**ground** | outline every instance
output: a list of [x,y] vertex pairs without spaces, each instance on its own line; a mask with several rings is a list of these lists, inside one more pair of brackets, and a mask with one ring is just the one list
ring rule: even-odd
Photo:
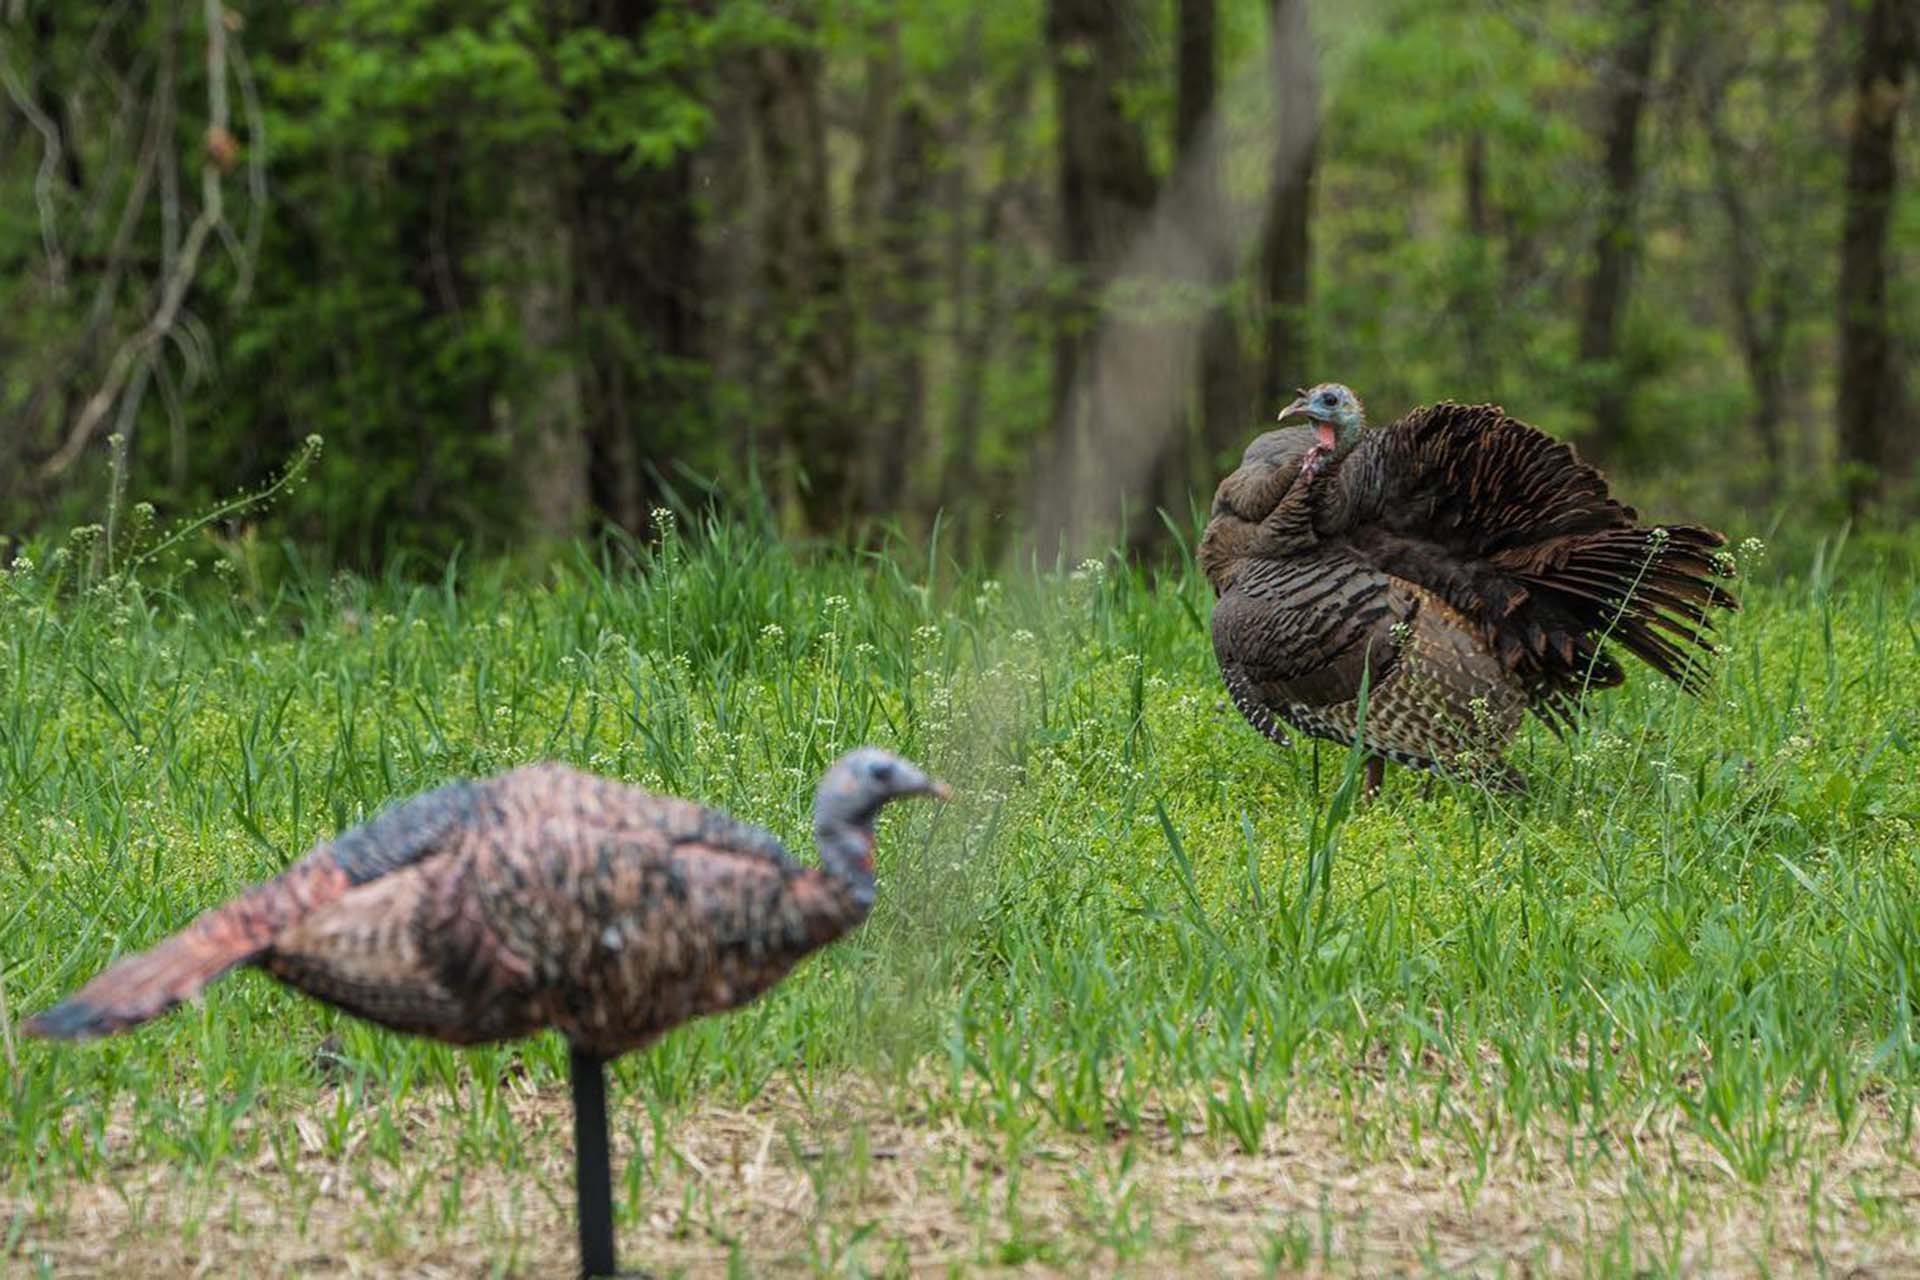
[[661,1274],[906,1273],[1908,1274],[1920,1272],[1912,1130],[1920,1054],[1915,1038],[1920,600],[1909,557],[1825,544],[1741,550],[1744,599],[1707,695],[1693,700],[1638,671],[1565,742],[1533,726],[1513,754],[1533,792],[1500,799],[1391,771],[1383,797],[1358,805],[1359,762],[1333,747],[1273,749],[1225,706],[1205,639],[1206,585],[1181,565],[1154,575],[1099,561],[1059,574],[972,571],[927,558],[803,554],[722,525],[536,577],[484,568],[447,587],[330,580],[82,582],[19,569],[0,579],[0,1247],[5,1274],[564,1275],[574,1255],[564,1055],[552,1041],[461,1052],[372,1031],[246,974],[138,1032],[80,1048],[20,1040],[17,1019],[384,803],[442,780],[551,757],[713,803],[770,826],[804,856],[808,792],[833,753],[870,740],[926,762],[960,787],[955,803],[887,814],[875,918],[751,1009],[692,1026],[618,1065],[612,1091],[622,1255]]
[[[990,1268],[1036,1274],[1549,1274],[1587,1270],[1869,1275],[1910,1274],[1920,1257],[1920,1175],[1889,1117],[1874,1111],[1849,1133],[1823,1128],[1789,1169],[1754,1185],[1690,1132],[1683,1112],[1652,1115],[1621,1135],[1494,1133],[1481,1145],[1434,1136],[1356,1141],[1341,1108],[1296,1095],[1281,1125],[1253,1152],[1153,1120],[1136,1134],[1039,1136],[1013,1151],[954,1118],[932,1115],[864,1082],[844,1082],[825,1106],[778,1085],[744,1106],[703,1103],[677,1116],[659,1137],[629,1134],[616,1154],[616,1179],[638,1139],[665,1156],[622,1212],[620,1239],[628,1261],[659,1275],[925,1273]],[[229,1164],[216,1178],[186,1181],[165,1165],[134,1166],[78,1191],[57,1217],[29,1227],[15,1248],[61,1275],[315,1274],[562,1275],[574,1264],[566,1097],[523,1083],[507,1086],[507,1110],[535,1153],[523,1170],[453,1172],[459,1149],[458,1098],[413,1099],[390,1113],[407,1149],[427,1153],[421,1172],[354,1165],[363,1134],[351,1130],[337,1149],[317,1121],[296,1114],[286,1152]]]

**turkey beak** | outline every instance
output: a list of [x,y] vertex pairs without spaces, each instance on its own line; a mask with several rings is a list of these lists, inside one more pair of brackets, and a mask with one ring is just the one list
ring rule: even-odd
[[952,787],[945,782],[937,779],[930,779],[927,786],[926,792],[942,802],[951,800],[953,793]]
[[1309,415],[1310,405],[1305,396],[1298,398],[1281,411],[1275,421],[1284,422],[1293,417]]

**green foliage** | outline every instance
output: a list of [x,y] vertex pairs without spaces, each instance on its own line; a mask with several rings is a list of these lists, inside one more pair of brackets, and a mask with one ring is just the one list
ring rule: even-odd
[[[467,1223],[457,1182],[441,1225],[380,1192],[391,1180],[529,1177],[529,1149],[565,1141],[520,1130],[516,1079],[556,1091],[563,1056],[547,1041],[462,1055],[367,1029],[246,975],[138,1033],[83,1049],[11,1040],[8,1023],[392,799],[443,780],[550,756],[727,807],[805,848],[809,789],[835,752],[871,740],[927,762],[961,788],[952,807],[888,813],[876,917],[748,1012],[691,1026],[619,1068],[620,1122],[640,1140],[632,1214],[674,1173],[674,1117],[791,1089],[840,1144],[850,1081],[878,1082],[877,1122],[979,1142],[1014,1169],[1061,1142],[1113,1156],[1168,1142],[1238,1178],[1326,1129],[1341,1160],[1454,1152],[1444,1178],[1471,1201],[1494,1147],[1567,1168],[1576,1188],[1659,1181],[1663,1150],[1696,1147],[1736,1186],[1796,1187],[1806,1162],[1908,1123],[1920,1078],[1914,841],[1920,822],[1920,583],[1832,544],[1780,548],[1785,572],[1742,547],[1747,609],[1730,623],[1720,678],[1696,701],[1637,672],[1566,742],[1531,728],[1516,757],[1535,783],[1530,798],[1501,801],[1394,772],[1382,801],[1355,808],[1359,763],[1323,746],[1277,754],[1225,707],[1203,633],[1207,584],[1185,571],[1154,578],[1095,560],[1063,573],[987,576],[929,551],[805,555],[723,523],[690,532],[663,517],[644,542],[575,553],[536,586],[484,568],[428,585],[312,575],[290,562],[268,577],[203,569],[158,585],[59,590],[45,555],[0,577],[1,1040],[18,1059],[0,1103],[0,1196],[35,1241],[97,1180],[165,1169],[189,1205],[276,1161],[275,1145],[303,1123],[361,1178],[337,1192],[418,1250]],[[1119,1237],[1026,1215],[1010,1195],[949,1243],[954,1259],[989,1262],[1036,1248],[1099,1265],[1111,1247],[1171,1260],[1196,1247],[1151,1214]],[[431,1138],[404,1118],[443,1099],[466,1118],[456,1137]],[[810,1212],[819,1231],[855,1231],[866,1209],[826,1196]],[[1719,1210],[1685,1202],[1650,1212],[1663,1232]],[[497,1257],[525,1226],[484,1226],[477,1247]],[[1595,1259],[1614,1244],[1598,1223],[1566,1244]],[[301,1175],[267,1174],[283,1216]],[[1658,1245],[1630,1229],[1631,1257]]]
[[[74,132],[56,160],[14,103],[0,153],[0,529],[66,528],[107,505],[111,430],[131,440],[133,487],[173,513],[262,481],[309,432],[333,442],[320,480],[279,511],[275,527],[329,561],[374,568],[402,549],[431,557],[518,547],[541,518],[527,478],[544,432],[587,434],[613,412],[625,439],[591,443],[593,467],[622,448],[647,460],[650,485],[766,480],[778,504],[800,490],[782,468],[824,465],[773,379],[790,372],[851,420],[860,452],[906,436],[906,485],[856,512],[928,528],[938,501],[983,545],[1005,540],[1005,502],[1051,443],[1053,344],[1060,331],[1058,141],[1043,14],[1029,3],[594,5],[537,0],[364,0],[230,12],[229,90],[241,160],[222,180],[226,211],[134,412],[100,427],[70,469],[39,477],[103,382],[117,347],[153,315],[183,227],[195,217],[209,103],[201,5],[31,4],[0,47],[28,99]],[[1323,118],[1312,217],[1311,361],[1286,381],[1348,380],[1383,414],[1442,397],[1494,399],[1561,436],[1584,433],[1596,390],[1623,380],[1632,392],[1605,461],[1647,493],[1713,519],[1760,501],[1827,516],[1838,488],[1829,420],[1850,65],[1846,32],[1814,1],[1665,6],[1635,219],[1639,251],[1615,360],[1588,367],[1575,354],[1602,165],[1599,113],[1619,6],[1377,0],[1314,8]],[[1224,288],[1249,357],[1260,340],[1259,206],[1271,186],[1268,5],[1241,0],[1218,6],[1219,107],[1241,253]],[[698,297],[682,298],[691,345],[667,345],[626,294],[593,300],[579,286],[607,269],[591,245],[647,245],[665,196],[647,187],[603,226],[585,211],[593,191],[690,163]],[[788,160],[821,167],[822,290],[784,288],[778,223],[796,197],[769,187],[769,54],[803,51],[819,69],[792,101],[819,113],[818,153]],[[1139,78],[1117,87],[1170,194],[1177,6],[1118,6],[1145,50]],[[1919,340],[1920,129],[1905,128],[1890,245],[1894,363]],[[1215,293],[1149,271],[1110,294],[1138,321],[1197,326]],[[910,105],[927,123],[926,171],[905,211],[886,206],[899,117]],[[1770,427],[1743,313],[1758,321],[1780,383]],[[841,366],[806,366],[823,333],[848,347]],[[923,390],[904,407],[898,369],[911,365]],[[539,321],[549,291],[566,322]],[[1204,489],[1215,459],[1185,468]]]

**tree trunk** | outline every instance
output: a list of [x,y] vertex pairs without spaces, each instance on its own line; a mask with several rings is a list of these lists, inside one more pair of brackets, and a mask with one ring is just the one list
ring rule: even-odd
[[525,487],[529,526],[538,537],[557,540],[578,535],[591,511],[590,459],[584,421],[574,319],[573,251],[566,213],[555,177],[562,163],[550,155],[537,155],[513,195],[514,206],[504,249],[515,269],[514,303],[523,336],[537,368],[514,408],[509,430]]
[[1848,471],[1844,479],[1850,509],[1857,513],[1875,496],[1882,493],[1912,459],[1912,443],[1901,438],[1897,409],[1901,390],[1891,357],[1887,289],[1887,238],[1896,185],[1896,148],[1898,116],[1917,39],[1911,0],[1871,0],[1860,20],[1853,111],[1851,119],[1839,291],[1840,364],[1838,402],[1840,455]]
[[[663,165],[636,169],[627,155],[581,146],[575,153],[573,240],[578,321],[584,346],[582,394],[591,503],[604,519],[633,532],[643,529],[656,491],[649,465],[696,429],[702,390],[688,369],[701,350],[697,300],[699,249],[692,188],[693,157],[685,150]],[[659,0],[597,0],[586,19],[617,41],[639,42],[660,7]]]
[[1048,0],[1046,34],[1057,90],[1061,234],[1060,260],[1071,281],[1056,323],[1051,424],[1052,444],[1035,527],[1041,546],[1063,551],[1091,528],[1094,517],[1118,505],[1119,495],[1095,495],[1098,479],[1087,474],[1088,447],[1105,431],[1117,408],[1113,359],[1102,359],[1102,332],[1124,322],[1102,319],[1098,299],[1118,258],[1154,202],[1156,187],[1142,134],[1125,109],[1122,94],[1142,65],[1142,23],[1129,0]]
[[1311,368],[1306,310],[1309,291],[1311,201],[1316,160],[1318,127],[1318,89],[1306,0],[1274,0],[1271,8],[1270,57],[1275,148],[1262,241],[1262,274],[1265,296],[1265,328],[1261,383],[1262,408],[1269,413],[1291,399],[1291,387],[1317,381]]
[[766,407],[771,401],[770,382],[758,339],[771,321],[760,229],[767,219],[765,181],[758,159],[761,150],[757,138],[757,80],[749,55],[737,54],[723,59],[715,70],[710,100],[714,118],[709,137],[696,158],[695,183],[706,209],[702,227],[701,296],[709,299],[706,347],[714,393],[734,399],[740,408],[714,429],[726,432],[721,444],[741,464],[741,491],[749,504],[768,497],[762,486],[771,478],[761,467],[781,443],[776,425],[768,421]]
[[[479,294],[468,270],[479,227],[452,195],[460,141],[451,125],[434,131],[424,143],[395,155],[389,171],[395,189],[413,196],[400,202],[395,224],[395,242],[408,266],[408,283],[420,300],[420,324],[446,320],[463,327],[465,311]],[[411,483],[404,511],[381,514],[402,515],[419,528],[430,524],[476,478],[464,463],[456,462],[430,420],[423,417],[407,423],[413,438]],[[242,463],[245,470],[257,474],[270,468],[291,442],[259,433],[248,443],[255,452]],[[356,531],[360,541],[352,555],[362,563],[378,561],[384,529],[369,526]],[[491,395],[476,389],[463,409],[470,421],[487,422]]]
[[1604,159],[1602,200],[1580,331],[1579,355],[1593,383],[1592,421],[1587,444],[1602,457],[1613,452],[1628,435],[1626,376],[1617,366],[1620,318],[1626,307],[1631,273],[1638,251],[1634,220],[1640,176],[1638,149],[1641,120],[1649,96],[1663,0],[1623,0],[1617,39],[1607,63],[1603,134]]
[[839,527],[858,506],[862,446],[851,407],[852,352],[847,264],[832,227],[825,125],[821,102],[822,58],[811,41],[760,49],[756,56],[755,118],[767,193],[762,255],[770,306],[769,324],[757,336],[761,357],[773,370],[771,414],[784,433],[783,466],[789,523],[817,533]]
[[863,506],[868,513],[911,509],[910,467],[920,453],[926,401],[924,363],[934,269],[931,232],[926,219],[932,192],[932,124],[922,103],[914,101],[888,109],[897,111],[887,163],[889,172],[879,204],[876,256],[880,272],[871,302],[877,345],[869,424],[874,433],[873,457]]
[[1486,188],[1486,139],[1484,129],[1475,127],[1468,134],[1465,145],[1464,164],[1464,209],[1467,228],[1474,236],[1484,238],[1490,235],[1492,229],[1488,208]]
[[1461,251],[1465,259],[1457,273],[1451,311],[1460,332],[1469,387],[1490,388],[1499,385],[1501,375],[1499,341],[1487,341],[1500,305],[1498,274],[1491,250],[1493,230],[1486,169],[1486,130],[1476,127],[1470,129],[1464,141],[1462,174],[1464,227],[1467,234],[1462,238]]
[[[1008,208],[1014,202],[1030,166],[1026,138],[1036,76],[1023,66],[1000,93],[989,134],[978,143],[981,153],[1000,152],[999,176],[984,197],[977,230],[968,225],[981,252],[955,254],[957,296],[973,302],[956,314],[955,388],[938,499],[939,508],[967,523],[961,534],[965,544],[985,555],[985,534],[1005,508],[990,495],[980,492],[981,442],[989,367],[1010,306],[1009,291],[1002,283],[1001,262],[1007,250],[1000,242]],[[985,153],[966,166],[983,172],[988,168]]]
[[[1221,177],[1219,131],[1209,131],[1217,100],[1217,16],[1215,0],[1178,0],[1178,70],[1175,141],[1180,173],[1177,186],[1187,207],[1189,228],[1209,251],[1204,284],[1212,292],[1228,286],[1238,265],[1235,238],[1227,232],[1227,210]],[[1176,519],[1186,519],[1195,478],[1192,464],[1197,439],[1208,477],[1243,444],[1253,415],[1235,313],[1225,301],[1216,299],[1205,317],[1200,338],[1196,430],[1166,435],[1150,473],[1147,492]],[[1157,520],[1137,522],[1133,531],[1137,551],[1158,540],[1163,532]]]
[[1726,280],[1740,344],[1755,402],[1753,424],[1765,457],[1768,492],[1776,490],[1786,462],[1782,428],[1788,391],[1784,358],[1792,264],[1767,253],[1737,166],[1737,146],[1726,130],[1722,117],[1724,85],[1714,84],[1707,87],[1702,105],[1702,122],[1708,145],[1713,186],[1728,227]]

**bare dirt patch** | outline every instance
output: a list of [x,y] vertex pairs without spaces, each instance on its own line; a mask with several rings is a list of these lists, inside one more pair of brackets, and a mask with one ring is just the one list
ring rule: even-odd
[[[1178,1135],[1168,1126],[1101,1140],[1045,1130],[1021,1142],[907,1109],[877,1088],[850,1081],[810,1106],[790,1086],[775,1087],[746,1107],[703,1106],[671,1119],[658,1137],[630,1097],[615,1157],[622,1257],[657,1274],[981,1271],[1212,1275],[1599,1272],[1920,1274],[1920,1173],[1886,1117],[1871,1117],[1849,1134],[1811,1132],[1804,1156],[1755,1186],[1671,1116],[1654,1116],[1603,1143],[1532,1131],[1528,1139],[1356,1141],[1337,1109],[1297,1097],[1259,1151]],[[417,1095],[359,1120],[342,1144],[306,1113],[295,1116],[275,1148],[215,1167],[132,1163],[89,1185],[63,1188],[42,1207],[24,1196],[0,1202],[5,1269],[68,1276],[570,1275],[574,1262],[569,1124],[564,1092],[515,1084],[506,1103],[526,1157],[522,1168],[462,1156],[464,1117],[456,1099]],[[406,1159],[369,1159],[364,1149],[375,1122],[396,1126]],[[623,1180],[637,1140],[654,1158],[638,1183]]]

